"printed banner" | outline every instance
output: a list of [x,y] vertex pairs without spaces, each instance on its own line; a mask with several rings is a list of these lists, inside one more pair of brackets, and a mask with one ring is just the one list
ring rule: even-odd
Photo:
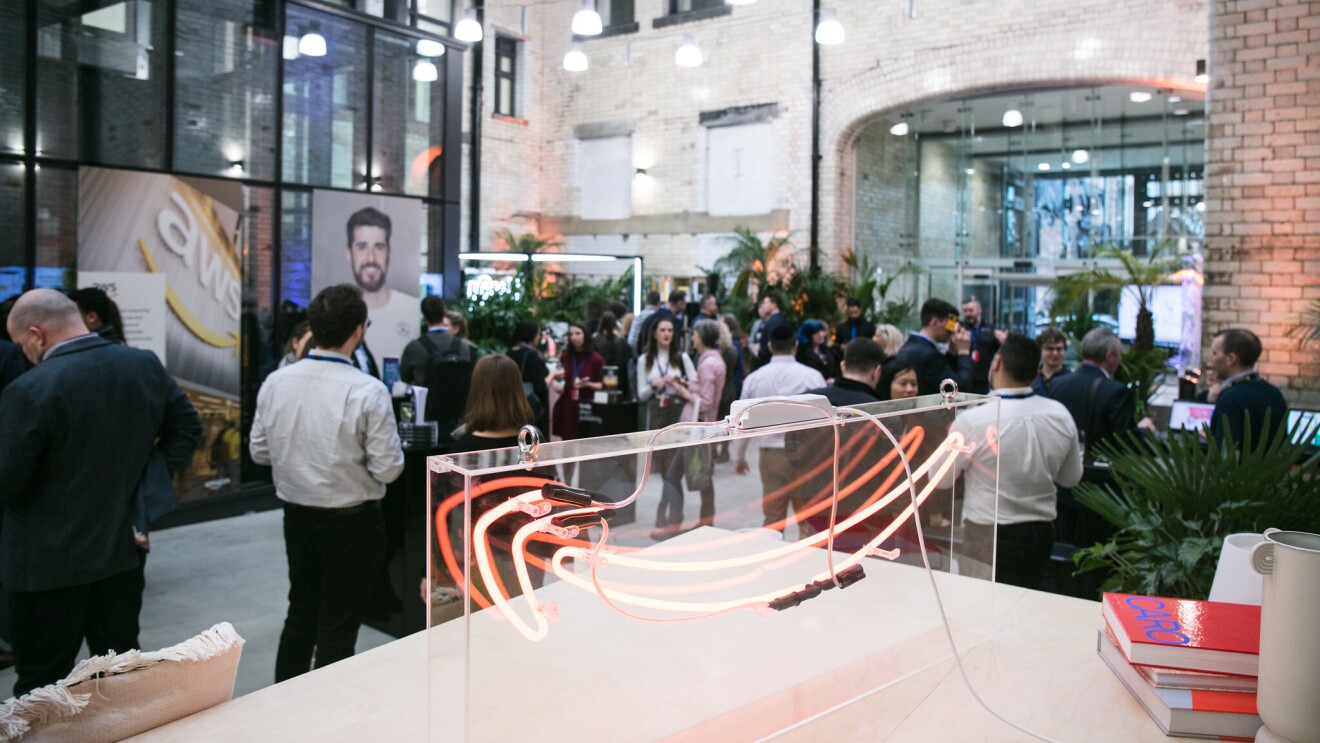
[[[239,402],[241,371],[240,319],[242,306],[242,281],[239,246],[241,204],[223,204],[186,182],[168,175],[85,167],[79,170],[78,284],[86,287],[112,275],[119,295],[115,298],[127,325],[130,312],[141,324],[142,337],[125,336],[131,346],[153,349],[159,341],[147,327],[153,317],[163,317],[163,360],[201,415],[206,432],[190,466],[176,475],[176,489],[182,502],[239,487]],[[163,282],[163,292],[155,293],[152,282]]]
[[343,283],[356,283],[363,290],[371,322],[366,335],[366,345],[380,367],[385,357],[401,357],[404,346],[419,335],[420,321],[419,301],[422,207],[420,200],[346,192],[318,190],[313,193],[312,261],[311,287],[313,294],[328,286]]
[[99,288],[118,306],[123,325],[119,330],[128,346],[152,351],[168,367],[166,356],[166,277],[162,274],[114,272],[78,271],[77,288]]

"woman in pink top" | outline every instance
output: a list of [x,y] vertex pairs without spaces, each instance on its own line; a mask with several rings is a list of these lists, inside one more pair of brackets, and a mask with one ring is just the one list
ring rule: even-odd
[[[719,413],[719,405],[727,372],[726,366],[719,349],[720,324],[713,320],[700,320],[692,329],[692,347],[699,354],[696,372],[696,383],[692,389],[695,404],[699,405],[698,420],[708,422],[717,420]],[[699,489],[701,500],[699,526],[713,524],[715,511],[713,483],[711,479],[715,449],[714,445],[703,445],[704,466],[701,480],[703,484]],[[697,449],[688,449],[692,454]]]

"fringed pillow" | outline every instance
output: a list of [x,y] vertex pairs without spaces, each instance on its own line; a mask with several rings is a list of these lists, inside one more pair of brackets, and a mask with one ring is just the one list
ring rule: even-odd
[[232,697],[243,640],[228,622],[223,622],[187,641],[159,651],[144,653],[137,650],[88,658],[76,666],[66,678],[0,705],[0,743],[22,740],[26,743],[113,743],[224,702]]

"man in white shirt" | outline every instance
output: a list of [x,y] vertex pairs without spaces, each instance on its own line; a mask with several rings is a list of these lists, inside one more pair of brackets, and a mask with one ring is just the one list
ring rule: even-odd
[[[797,344],[794,332],[787,324],[778,324],[769,333],[770,361],[745,378],[741,400],[796,395],[826,386],[825,378],[818,371],[795,361]],[[789,485],[801,474],[799,466],[784,454],[784,434],[757,436],[754,440],[760,449],[758,466],[763,488],[763,506],[764,527],[783,532],[786,526],[789,501],[793,503],[795,518],[807,506],[813,494],[804,487],[790,489]],[[731,447],[737,475],[745,475],[749,469],[746,459],[749,438],[738,438]],[[799,539],[812,533],[809,523],[804,520],[798,521]]]
[[377,358],[399,357],[405,345],[417,335],[419,320],[418,297],[390,289],[386,279],[389,268],[391,252],[392,221],[388,215],[372,207],[366,207],[352,214],[346,224],[348,259],[357,285],[362,289],[372,322],[365,336],[366,344]]
[[[962,434],[973,450],[959,455],[956,465],[945,478],[948,487],[959,472],[964,475],[964,556],[959,561],[959,573],[988,579],[993,554],[996,563],[995,578],[998,582],[1038,589],[1052,551],[1057,504],[1056,486],[1073,487],[1080,481],[1083,471],[1081,447],[1073,418],[1061,403],[1036,394],[1031,387],[1038,370],[1041,352],[1034,339],[1012,332],[1006,336],[990,367],[991,394],[1000,398],[999,409],[986,405],[971,409],[957,418],[950,431]],[[996,521],[998,525],[997,547],[992,554]],[[995,487],[996,468],[998,472],[998,504]]]
[[379,504],[388,484],[400,476],[405,462],[388,391],[381,382],[357,370],[349,357],[364,335],[368,309],[357,286],[339,285],[321,290],[308,307],[308,319],[318,346],[304,361],[273,372],[260,388],[250,439],[250,454],[256,463],[272,466],[277,495],[284,503],[284,532],[290,579],[289,608],[277,652],[276,682],[310,671],[313,659],[317,668],[353,655],[363,610],[382,568],[385,551],[385,534]]

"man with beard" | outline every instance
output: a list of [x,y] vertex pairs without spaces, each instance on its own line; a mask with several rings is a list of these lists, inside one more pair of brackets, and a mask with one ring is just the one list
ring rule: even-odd
[[417,335],[419,310],[417,297],[389,288],[386,279],[390,263],[392,224],[389,216],[372,207],[366,207],[352,214],[346,225],[348,257],[356,283],[363,291],[363,298],[368,307],[370,321],[364,343],[378,357],[390,356],[399,357],[405,345]]

